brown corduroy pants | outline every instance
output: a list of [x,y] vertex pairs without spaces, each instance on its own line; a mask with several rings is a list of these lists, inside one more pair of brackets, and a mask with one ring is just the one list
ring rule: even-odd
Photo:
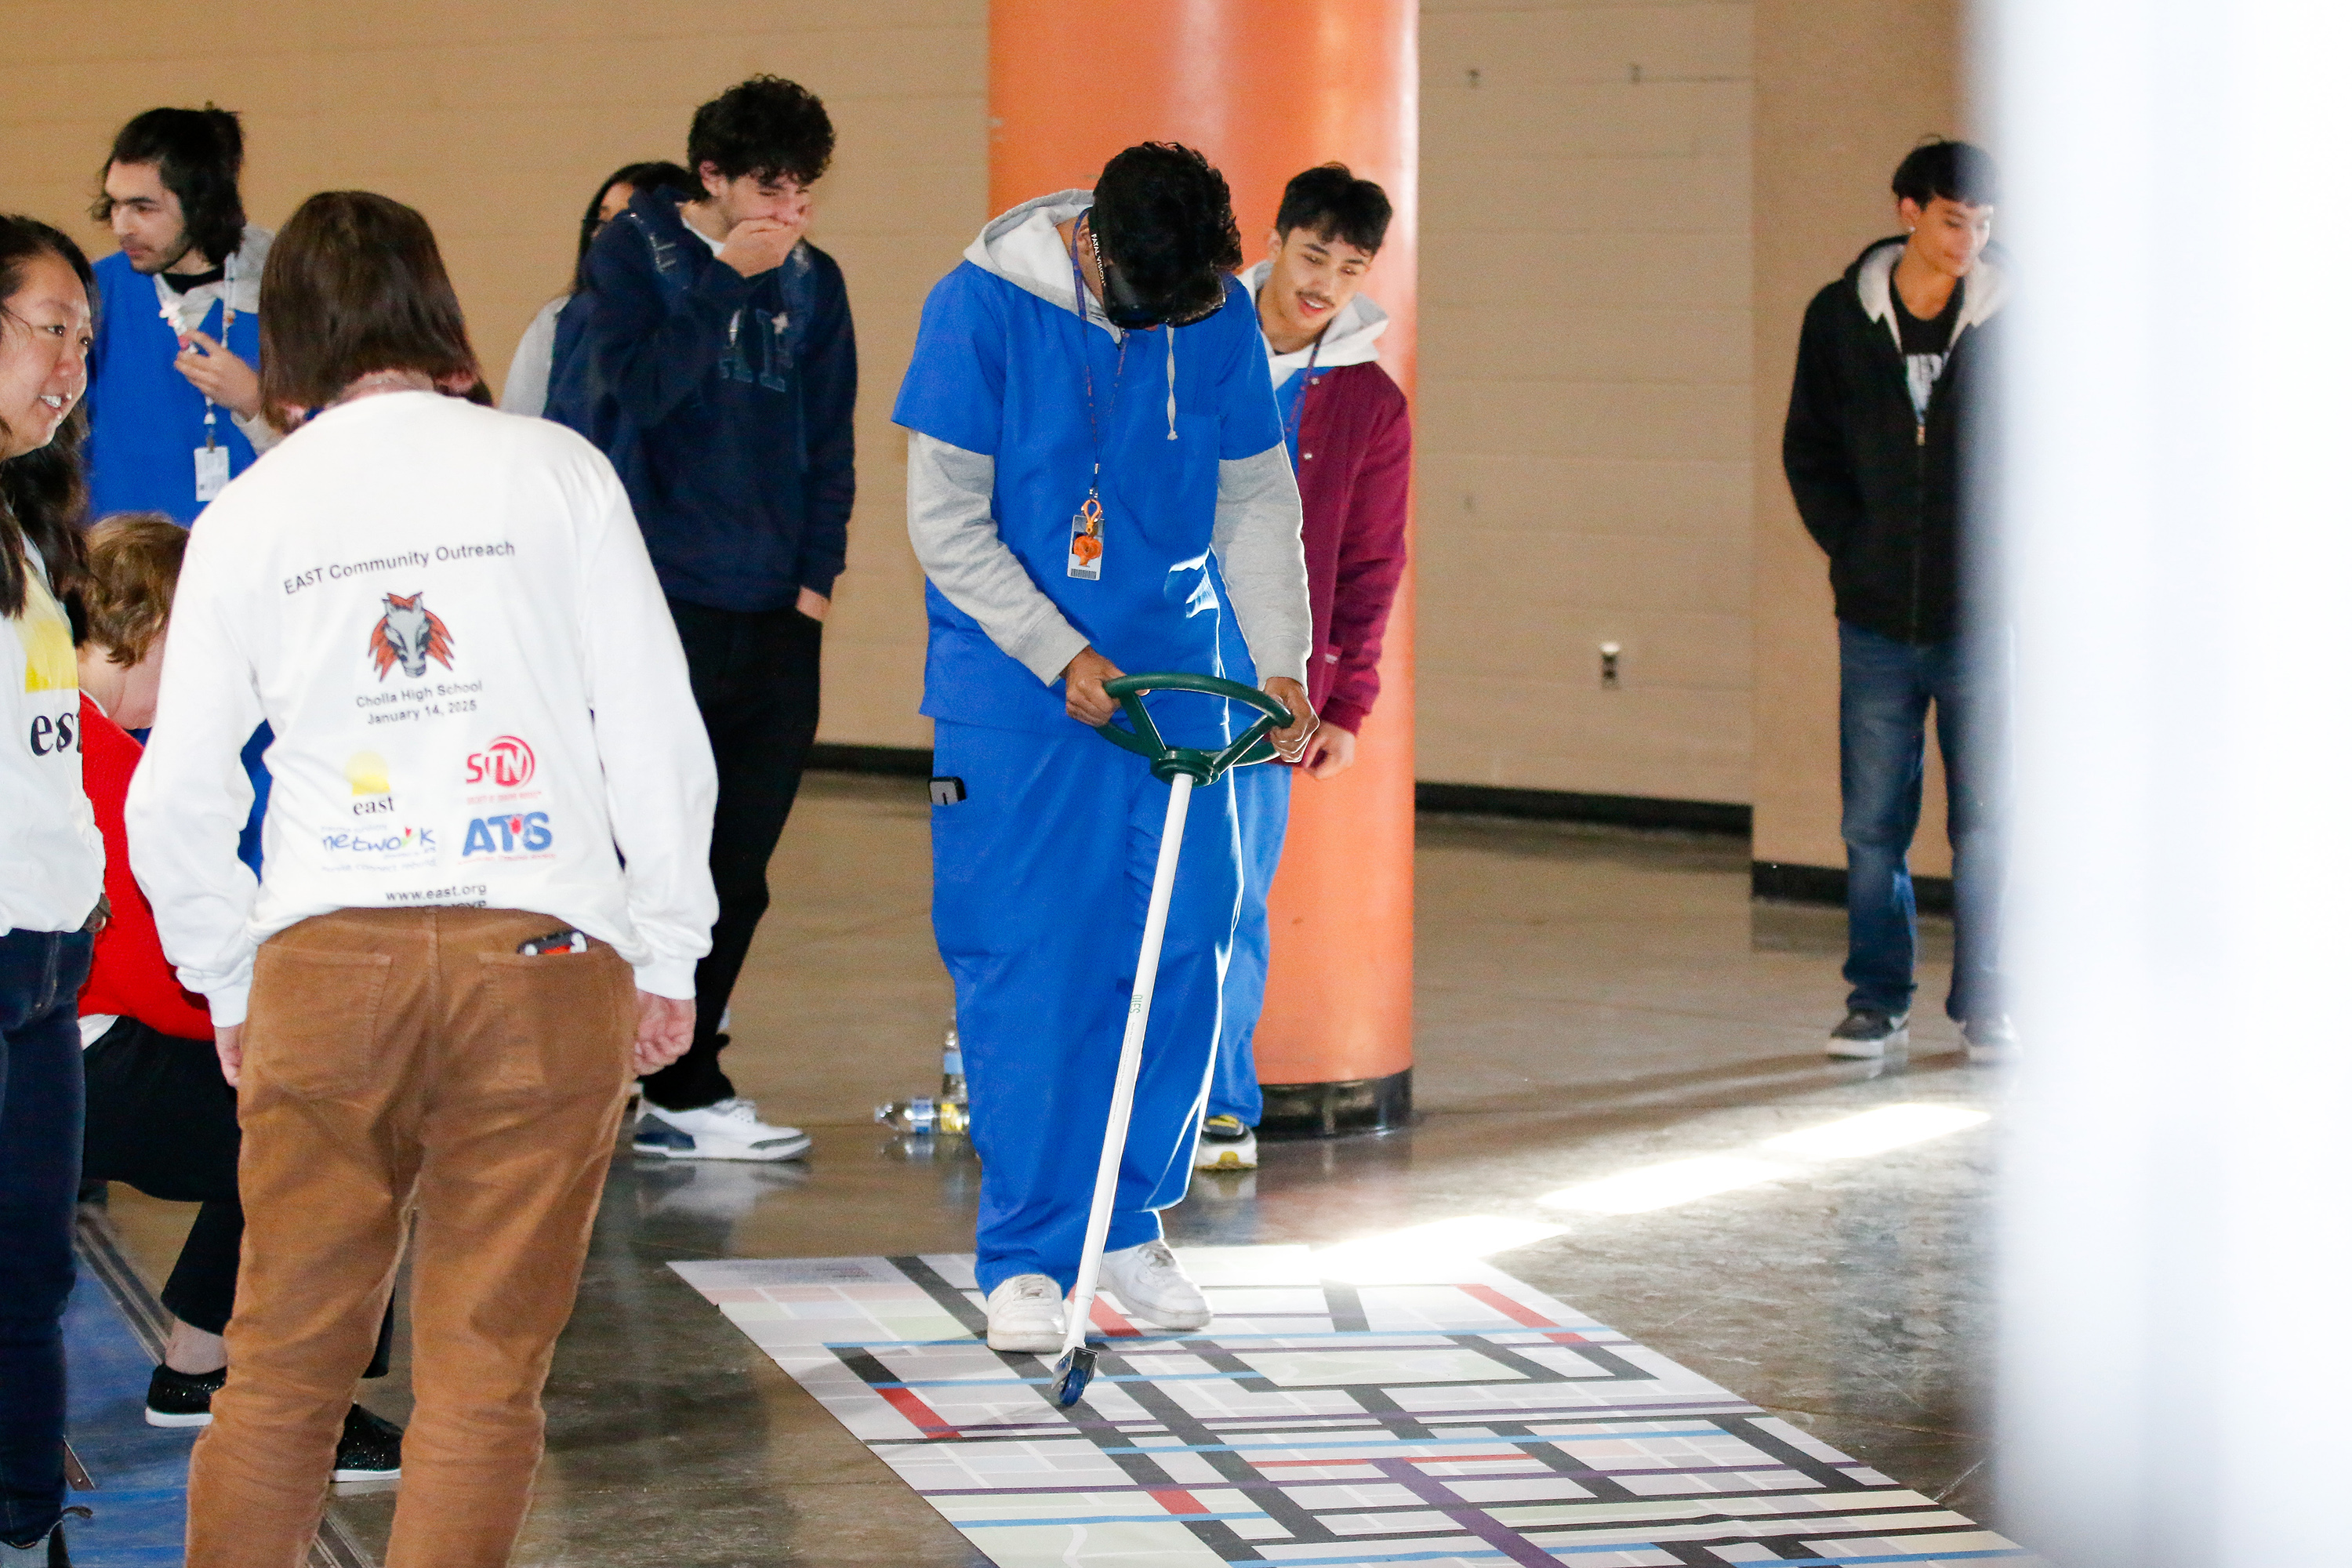
[[565,922],[526,911],[438,908],[342,911],[305,921],[265,942],[256,963],[238,1100],[243,1142],[238,1178],[247,1222],[227,1343],[230,1373],[191,1460],[189,1568],[300,1568],[318,1527],[343,1417],[374,1342],[413,1210],[413,1415],[386,1568],[497,1568],[509,1561],[544,1446],[541,1394],[557,1337],[570,1316],[631,1072],[635,1006],[632,972],[610,947],[526,958],[516,946]]

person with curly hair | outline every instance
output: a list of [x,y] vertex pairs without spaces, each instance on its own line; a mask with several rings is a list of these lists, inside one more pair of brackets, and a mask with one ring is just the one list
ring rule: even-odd
[[84,790],[78,681],[68,601],[78,585],[84,553],[78,524],[85,501],[79,455],[92,319],[89,266],[77,246],[56,229],[30,218],[0,216],[0,1543],[26,1548],[49,1540],[51,1563],[62,1562],[66,1381],[62,1315],[75,1279],[73,1217],[79,1172],[84,1109],[75,1004],[103,917],[104,850]]
[[[1030,200],[991,222],[929,297],[892,418],[908,431],[908,530],[929,581],[929,644],[922,711],[936,721],[933,926],[955,990],[975,1144],[983,1170],[976,1262],[992,1349],[1045,1354],[1060,1346],[1064,1295],[1076,1279],[1167,795],[1142,763],[1087,732],[1114,716],[1103,684],[1124,671],[1222,673],[1217,636],[1228,606],[1267,690],[1294,718],[1275,738],[1286,758],[1302,754],[1315,724],[1306,685],[1311,624],[1300,506],[1250,296],[1231,274],[1243,259],[1225,181],[1197,151],[1146,142],[1112,157],[1094,186]],[[1240,872],[1231,777],[1192,795],[1101,1279],[1129,1315],[1171,1329],[1205,1326],[1209,1305],[1161,1239],[1158,1212],[1184,1195],[1218,1026],[1220,985],[1234,930]],[[1228,720],[1221,702],[1173,693],[1152,704],[1162,734],[1183,745],[1222,743]]]
[[589,247],[582,285],[560,320],[547,412],[605,450],[625,482],[685,648],[721,782],[709,855],[721,911],[697,977],[696,1037],[684,1058],[646,1079],[636,1152],[672,1158],[769,1161],[800,1157],[811,1142],[798,1128],[766,1123],[719,1066],[730,997],[769,899],[767,868],[792,807],[817,725],[822,626],[844,558],[855,489],[856,344],[840,267],[807,239],[813,188],[831,163],[835,131],[821,101],[798,83],[759,75],[697,109],[686,149],[699,195],[644,187]]

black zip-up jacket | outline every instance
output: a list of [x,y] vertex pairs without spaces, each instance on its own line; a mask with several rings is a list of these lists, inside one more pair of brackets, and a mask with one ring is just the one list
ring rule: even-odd
[[1802,521],[1829,557],[1837,616],[1864,630],[1918,646],[1942,642],[1958,630],[1963,584],[1977,582],[1989,564],[1963,528],[1991,483],[1987,458],[1991,423],[1986,399],[1999,334],[1991,326],[2007,289],[2002,269],[1988,256],[1969,276],[1945,368],[1931,395],[1924,423],[1915,414],[1890,297],[1893,268],[1905,242],[1899,237],[1867,247],[1839,281],[1822,289],[1806,310],[1783,440],[1783,467]]

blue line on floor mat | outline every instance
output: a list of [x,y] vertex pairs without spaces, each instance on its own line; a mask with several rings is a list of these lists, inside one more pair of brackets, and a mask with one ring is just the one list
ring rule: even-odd
[[72,1494],[71,1501],[92,1508],[93,1520],[67,1521],[68,1538],[77,1568],[147,1568],[184,1562],[188,1454],[197,1429],[149,1427],[143,1418],[146,1392],[153,1363],[93,1269],[81,1267],[64,1320],[68,1380],[68,1437],[98,1489]]

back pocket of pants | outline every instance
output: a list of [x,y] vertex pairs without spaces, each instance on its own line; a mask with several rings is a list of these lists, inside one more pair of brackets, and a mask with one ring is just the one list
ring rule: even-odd
[[389,954],[316,949],[267,942],[257,954],[245,1040],[245,1070],[251,1085],[312,1099],[343,1098],[362,1091],[382,1069],[378,1026],[392,960]]
[[497,1091],[563,1097],[613,1092],[625,1082],[634,1030],[634,984],[627,965],[612,948],[598,942],[585,953],[529,956],[500,952],[479,954],[494,1018],[482,1033],[496,1056],[486,1079]]

